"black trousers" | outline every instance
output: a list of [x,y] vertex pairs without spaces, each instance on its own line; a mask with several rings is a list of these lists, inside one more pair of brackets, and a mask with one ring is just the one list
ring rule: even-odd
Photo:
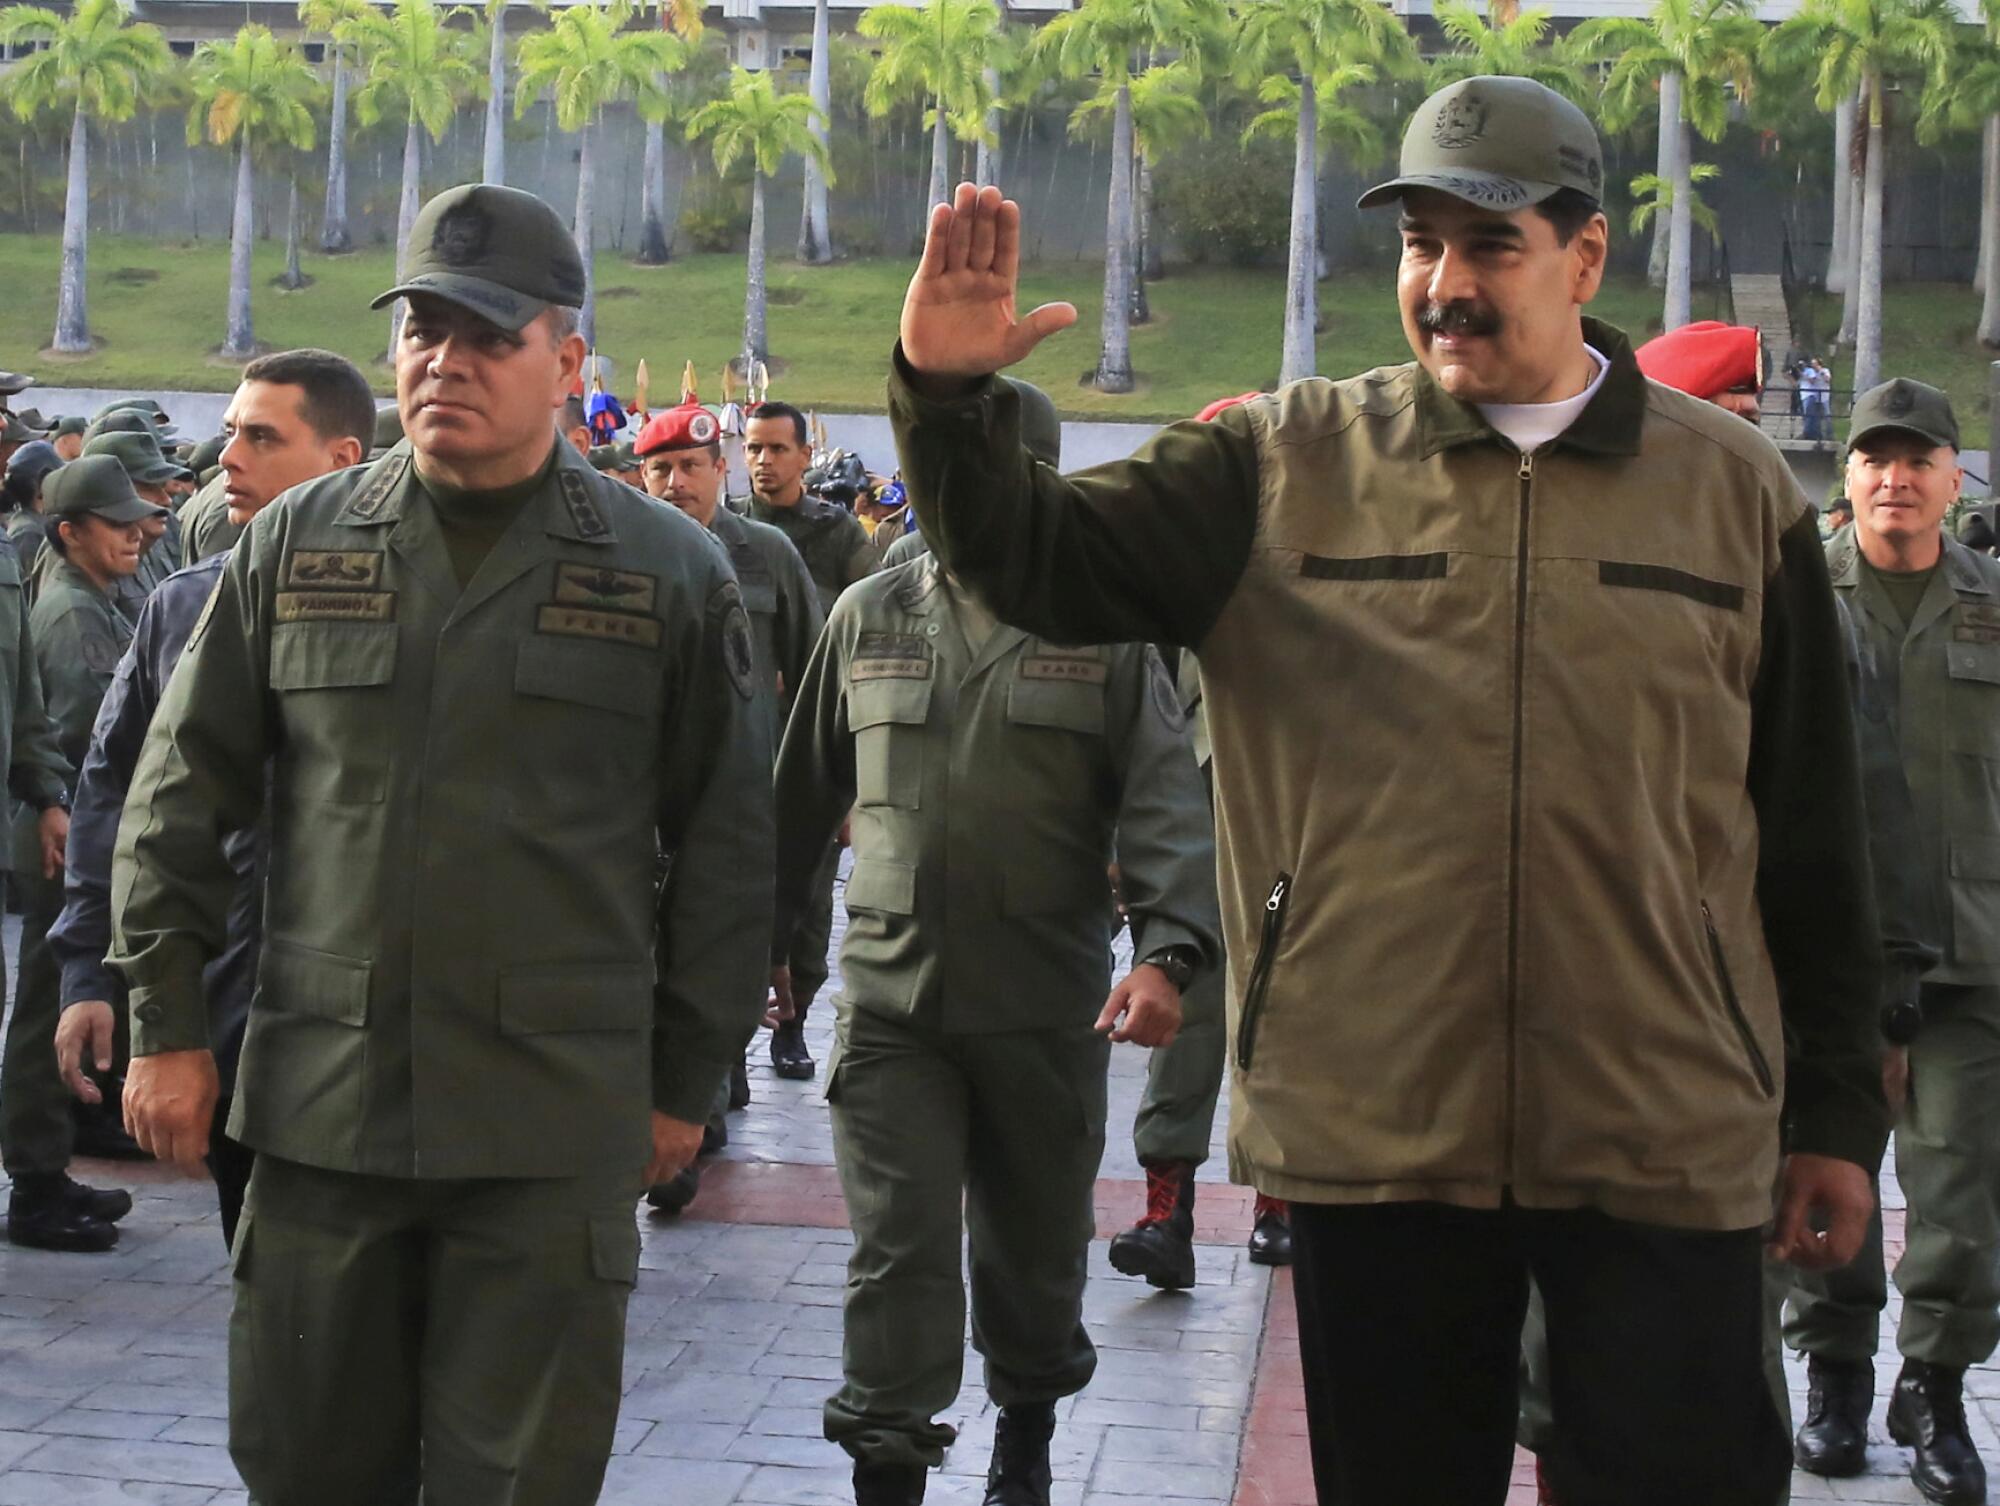
[[1767,1506],[1790,1476],[1790,1447],[1761,1366],[1760,1231],[1688,1232],[1623,1221],[1593,1211],[1471,1210],[1438,1204],[1294,1205],[1295,1281],[1310,1440],[1318,1500],[1332,1506],[1501,1506],[1508,1488],[1516,1424],[1520,1335],[1531,1272],[1544,1294],[1548,1318],[1551,1388],[1559,1441],[1541,1461],[1557,1497],[1568,1506]]

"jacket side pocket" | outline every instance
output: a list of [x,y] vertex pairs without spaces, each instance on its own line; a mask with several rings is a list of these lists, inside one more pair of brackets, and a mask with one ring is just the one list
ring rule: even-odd
[[1247,982],[1237,1038],[1236,1063],[1239,1070],[1247,1072],[1252,1066],[1258,1028],[1268,989],[1276,951],[1281,938],[1291,890],[1292,876],[1281,872],[1266,902],[1258,949]]
[[1710,909],[1705,901],[1701,905],[1702,921],[1723,1002],[1730,1019],[1742,1042],[1760,1087],[1767,1099],[1776,1095],[1776,1081],[1769,1063],[1741,1007]]

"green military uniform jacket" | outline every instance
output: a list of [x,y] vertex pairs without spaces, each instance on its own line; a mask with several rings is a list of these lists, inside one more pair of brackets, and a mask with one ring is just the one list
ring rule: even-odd
[[840,957],[846,1005],[966,1033],[1087,1025],[1107,993],[1114,914],[1106,869],[1116,851],[1139,956],[1173,943],[1196,945],[1211,964],[1218,955],[1209,806],[1164,664],[1144,645],[1064,649],[999,625],[975,655],[968,647],[935,562],[927,559],[880,575],[841,596],[805,675],[779,756],[778,773],[780,922],[803,913],[815,867],[851,807],[854,865],[845,890],[850,919]]
[[227,474],[219,474],[184,503],[179,514],[184,540],[183,551],[186,563],[192,564],[231,547],[247,527],[229,520],[226,499]]
[[881,562],[865,530],[850,511],[807,492],[794,507],[773,507],[753,496],[746,515],[752,520],[779,529],[798,550],[817,588],[823,616],[831,613],[833,603],[847,586],[878,571]]
[[47,552],[53,564],[29,617],[48,715],[54,724],[61,753],[74,769],[81,769],[99,707],[134,628],[107,592],[98,588],[80,569],[52,549]]
[[[0,766],[7,770],[7,789],[14,798],[37,810],[64,798],[77,767],[62,754],[47,707],[35,643],[28,597],[18,554],[11,542],[0,541]],[[12,843],[0,843],[0,872],[12,867]],[[33,858],[38,873],[39,852]]]
[[[698,1123],[754,1028],[767,966],[772,862],[767,715],[757,704],[754,653],[736,582],[716,541],[690,520],[596,474],[560,444],[539,487],[461,590],[434,508],[401,444],[377,463],[315,480],[261,513],[236,549],[168,687],[135,773],[113,867],[114,965],[130,982],[135,1056],[207,1046],[201,968],[219,948],[235,877],[214,839],[217,830],[248,829],[265,803],[266,763],[273,763],[264,946],[230,1132],[259,1151],[335,1170],[409,1177],[570,1177],[647,1159],[650,1108]],[[655,890],[658,853],[674,860],[665,889]]]
[[38,566],[47,542],[47,525],[41,515],[26,509],[17,509],[6,516],[5,535],[13,544],[16,555],[15,573],[26,583],[27,604],[32,605],[34,584],[38,584]]
[[824,621],[815,586],[797,549],[779,529],[742,517],[719,505],[709,527],[723,546],[734,568],[753,630],[760,686],[772,687],[775,720],[771,735],[774,749],[786,715]]
[[1860,698],[1863,716],[1893,719],[1914,814],[1914,839],[1926,873],[1936,875],[1939,913],[1918,934],[1942,945],[1943,961],[1925,975],[1928,982],[1972,984],[2000,983],[2000,761],[2000,563],[1944,535],[1942,557],[1906,630],[1899,610],[1864,562],[1851,525],[1826,544],[1829,575],[1849,610],[1872,693]]

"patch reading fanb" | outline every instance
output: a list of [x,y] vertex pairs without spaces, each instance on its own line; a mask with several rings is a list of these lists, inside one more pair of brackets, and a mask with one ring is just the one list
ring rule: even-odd
[[554,601],[558,604],[630,612],[652,612],[656,604],[658,576],[572,563],[559,563],[556,568]]
[[709,616],[719,622],[724,668],[732,686],[742,700],[749,701],[754,697],[756,682],[754,649],[750,621],[735,581],[725,581],[710,597],[707,609]]
[[290,589],[325,590],[371,590],[380,588],[384,565],[383,551],[320,551],[296,550],[287,555],[283,584]]
[[277,623],[308,621],[352,621],[381,622],[394,620],[396,592],[382,591],[336,590],[332,591],[288,591],[277,593],[274,604],[274,616]]
[[1085,659],[1036,656],[1023,658],[1020,662],[1019,676],[1027,680],[1054,681],[1100,685],[1107,683],[1108,666],[1098,659]]
[[540,633],[622,643],[649,649],[658,648],[663,640],[663,624],[656,618],[638,613],[602,610],[554,604],[539,607],[535,629]]
[[2000,627],[1988,626],[1975,623],[1964,623],[1954,627],[1952,636],[1955,641],[1974,643],[2000,643]]

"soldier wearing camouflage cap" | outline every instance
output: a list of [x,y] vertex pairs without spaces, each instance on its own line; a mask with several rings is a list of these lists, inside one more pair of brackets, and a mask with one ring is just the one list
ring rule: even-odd
[[[1927,971],[1895,969],[1881,1015],[1881,1047],[1896,1108],[1896,1170],[1908,1206],[1906,1244],[1894,1268],[1903,1303],[1896,1341],[1903,1360],[1886,1412],[1891,1438],[1914,1448],[1912,1475],[1927,1500],[1983,1501],[1987,1474],[1965,1424],[1964,1372],[1987,1361],[2000,1341],[2000,1138],[1993,1115],[2000,1075],[1990,1043],[2000,1034],[2000,793],[1989,773],[2000,756],[2000,563],[1960,543],[1943,524],[1962,487],[1960,431],[1947,393],[1921,381],[1896,377],[1860,395],[1852,411],[1844,480],[1855,520],[1826,543],[1829,572],[1859,638],[1864,725],[1893,733],[1914,812],[1912,848],[1928,885],[1942,959]],[[1862,1471],[1875,1389],[1874,1363],[1887,1283],[1879,1212],[1857,1260],[1835,1271],[1799,1275],[1787,1308],[1785,1340],[1808,1357],[1808,1415],[1794,1443],[1798,1464],[1815,1473],[1839,1477]]]
[[124,1104],[137,1139],[161,1158],[192,1166],[207,1151],[218,1084],[202,978],[237,881],[214,836],[270,814],[264,943],[228,1130],[257,1157],[235,1248],[230,1449],[252,1495],[285,1506],[448,1500],[475,1506],[587,1506],[599,1496],[619,1408],[626,1303],[638,1272],[637,1196],[693,1158],[714,1093],[755,1029],[773,925],[769,713],[759,705],[753,634],[729,565],[699,525],[597,474],[556,437],[555,414],[582,367],[583,262],[559,214],[520,190],[469,184],[438,195],[415,218],[392,297],[409,299],[393,350],[404,435],[382,460],[313,480],[258,515],[227,561],[147,733],[114,855],[112,965],[130,986],[133,1061]]
[[1437,91],[1413,112],[1395,175],[1362,196],[1398,213],[1397,295],[1413,362],[1342,381],[1298,380],[1199,424],[1174,425],[1132,458],[1067,479],[1024,456],[1017,398],[992,376],[1075,319],[1067,306],[1018,311],[1019,208],[969,184],[938,209],[906,299],[888,397],[905,478],[932,549],[1008,622],[1065,643],[1143,641],[1197,648],[1211,744],[1230,987],[1232,1175],[1290,1203],[1309,1430],[1322,1498],[1488,1505],[1508,1492],[1522,1308],[1531,1274],[1549,1311],[1556,1435],[1543,1462],[1558,1500],[1769,1506],[1791,1464],[1765,1375],[1760,1286],[1766,1242],[1777,1258],[1830,1269],[1861,1247],[1886,1128],[1874,979],[1880,963],[1842,640],[1813,514],[1782,456],[1750,423],[1645,379],[1623,334],[1586,316],[1610,254],[1601,149],[1583,111],[1530,79],[1478,76]]

